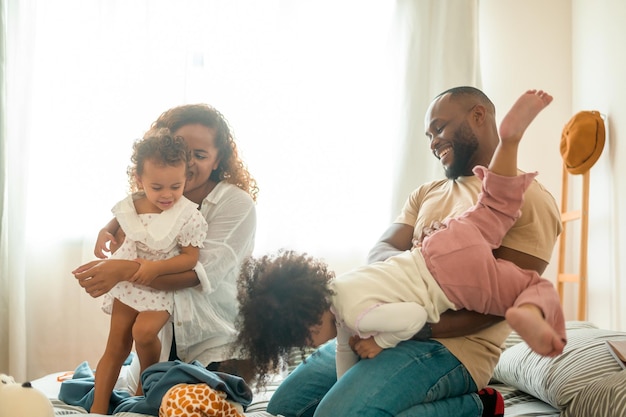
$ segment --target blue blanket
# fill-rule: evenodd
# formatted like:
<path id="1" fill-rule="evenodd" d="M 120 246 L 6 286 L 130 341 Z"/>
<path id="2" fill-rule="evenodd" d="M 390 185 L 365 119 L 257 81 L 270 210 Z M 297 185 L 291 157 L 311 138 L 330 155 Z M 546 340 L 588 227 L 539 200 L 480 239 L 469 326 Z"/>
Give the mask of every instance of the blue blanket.
<path id="1" fill-rule="evenodd" d="M 181 383 L 194 384 L 205 383 L 214 389 L 226 393 L 228 398 L 243 405 L 244 409 L 252 402 L 252 393 L 249 387 L 242 378 L 225 373 L 208 371 L 200 362 L 185 363 L 178 361 L 162 362 L 151 366 L 142 373 L 141 378 L 144 396 L 132 396 L 126 391 L 114 390 L 111 397 L 109 409 L 109 414 L 121 412 L 131 412 L 157 416 L 162 398 L 171 387 Z M 80 406 L 88 410 L 92 407 L 94 391 L 94 375 L 87 362 L 83 362 L 77 368 L 72 379 L 62 382 L 59 394 L 59 400 L 71 405 Z"/>

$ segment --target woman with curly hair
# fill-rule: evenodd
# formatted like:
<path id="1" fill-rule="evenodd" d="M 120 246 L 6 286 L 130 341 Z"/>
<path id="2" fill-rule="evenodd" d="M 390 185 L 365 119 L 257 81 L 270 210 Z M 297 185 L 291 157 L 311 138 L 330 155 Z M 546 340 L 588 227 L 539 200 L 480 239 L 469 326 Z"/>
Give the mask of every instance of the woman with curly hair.
<path id="1" fill-rule="evenodd" d="M 304 254 L 286 252 L 246 261 L 238 281 L 240 312 L 237 322 L 240 348 L 254 363 L 263 382 L 267 371 L 276 369 L 291 347 L 317 347 L 336 337 L 336 379 L 340 378 L 360 359 L 372 359 L 383 351 L 411 338 L 428 322 L 437 322 L 444 311 L 462 308 L 480 313 L 504 316 L 509 324 L 535 352 L 547 356 L 558 356 L 566 344 L 564 319 L 557 293 L 552 283 L 533 270 L 521 269 L 511 262 L 494 258 L 492 251 L 500 245 L 504 236 L 520 216 L 524 193 L 537 173 L 517 173 L 517 150 L 524 131 L 537 114 L 552 101 L 552 97 L 543 91 L 531 90 L 522 96 L 503 121 L 500 141 L 488 168 L 476 166 L 473 171 L 482 181 L 482 190 L 477 203 L 458 217 L 449 219 L 412 249 L 391 257 L 385 261 L 363 266 L 335 278 L 323 262 Z"/>
<path id="2" fill-rule="evenodd" d="M 208 224 L 207 235 L 196 266 L 185 272 L 158 276 L 149 284 L 152 288 L 174 292 L 173 326 L 166 326 L 170 337 L 164 337 L 163 346 L 168 346 L 168 340 L 174 339 L 170 359 L 177 358 L 186 362 L 197 360 L 212 370 L 219 370 L 251 379 L 246 361 L 233 354 L 236 335 L 234 322 L 237 315 L 236 280 L 241 264 L 253 251 L 256 226 L 256 214 L 255 203 L 258 192 L 257 184 L 241 159 L 231 130 L 223 115 L 214 108 L 205 104 L 190 104 L 172 108 L 161 114 L 150 128 L 168 128 L 174 136 L 183 138 L 190 153 L 189 172 L 183 194 L 186 198 L 199 205 L 199 210 Z M 85 264 L 73 271 L 80 285 L 93 297 L 101 297 L 119 282 L 130 280 L 140 265 L 136 262 L 127 260 L 105 259 L 105 252 L 114 252 L 124 239 L 117 222 L 112 221 L 99 232 L 94 253 L 100 259 Z M 167 352 L 163 352 L 162 359 L 168 359 Z"/>

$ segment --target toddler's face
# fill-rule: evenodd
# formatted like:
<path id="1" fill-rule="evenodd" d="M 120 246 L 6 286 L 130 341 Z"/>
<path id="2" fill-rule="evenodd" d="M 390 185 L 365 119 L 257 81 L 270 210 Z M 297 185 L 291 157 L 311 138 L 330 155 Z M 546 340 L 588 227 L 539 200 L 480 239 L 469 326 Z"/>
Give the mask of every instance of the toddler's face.
<path id="1" fill-rule="evenodd" d="M 186 168 L 184 163 L 174 166 L 158 164 L 151 160 L 146 160 L 143 169 L 143 174 L 137 179 L 145 194 L 147 199 L 156 207 L 162 211 L 168 210 L 180 199 L 183 194 L 186 178 Z"/>

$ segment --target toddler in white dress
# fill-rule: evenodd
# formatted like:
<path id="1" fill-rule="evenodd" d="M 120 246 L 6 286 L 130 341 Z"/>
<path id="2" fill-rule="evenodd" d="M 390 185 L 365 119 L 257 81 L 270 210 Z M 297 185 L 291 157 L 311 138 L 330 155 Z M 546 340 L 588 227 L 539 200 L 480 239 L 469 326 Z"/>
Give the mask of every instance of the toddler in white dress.
<path id="1" fill-rule="evenodd" d="M 208 229 L 205 219 L 197 209 L 197 205 L 184 197 L 183 192 L 188 173 L 188 153 L 184 140 L 179 137 L 172 137 L 168 129 L 151 130 L 140 140 L 135 143 L 131 166 L 128 172 L 133 193 L 115 205 L 112 211 L 125 235 L 123 243 L 113 254 L 112 258 L 136 260 L 140 267 L 129 281 L 121 281 L 106 295 L 103 309 L 111 315 L 111 326 L 105 351 L 96 368 L 94 398 L 90 413 L 107 414 L 112 391 L 122 365 L 134 345 L 139 359 L 141 372 L 160 359 L 161 345 L 158 335 L 162 327 L 169 321 L 174 305 L 173 293 L 149 286 L 157 276 L 184 272 L 195 267 Z M 136 392 L 141 395 L 141 385 Z"/>

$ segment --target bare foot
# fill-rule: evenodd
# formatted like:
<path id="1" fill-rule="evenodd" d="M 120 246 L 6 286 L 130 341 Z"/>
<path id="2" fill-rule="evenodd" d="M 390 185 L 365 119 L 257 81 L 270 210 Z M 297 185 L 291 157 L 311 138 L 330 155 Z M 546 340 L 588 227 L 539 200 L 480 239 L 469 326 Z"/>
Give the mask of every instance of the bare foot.
<path id="1" fill-rule="evenodd" d="M 500 137 L 502 141 L 512 141 L 519 142 L 526 129 L 539 112 L 549 105 L 552 101 L 553 97 L 542 90 L 528 90 L 515 102 L 510 110 L 504 117 L 500 125 L 499 131 Z"/>
<path id="2" fill-rule="evenodd" d="M 543 356 L 553 357 L 562 353 L 566 343 L 545 320 L 540 310 L 535 305 L 524 305 L 522 306 L 509 308 L 504 316 L 512 329 L 517 332 L 533 351 Z"/>

